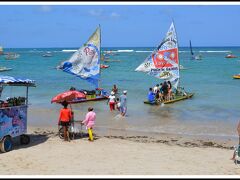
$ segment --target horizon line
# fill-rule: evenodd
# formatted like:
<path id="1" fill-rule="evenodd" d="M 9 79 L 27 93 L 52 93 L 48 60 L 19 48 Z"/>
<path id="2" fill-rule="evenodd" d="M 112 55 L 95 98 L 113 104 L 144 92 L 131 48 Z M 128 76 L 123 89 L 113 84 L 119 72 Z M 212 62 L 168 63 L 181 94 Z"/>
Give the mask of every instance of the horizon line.
<path id="1" fill-rule="evenodd" d="M 155 46 L 107 46 L 103 47 L 103 46 L 100 48 L 155 48 Z M 35 48 L 72 48 L 79 49 L 79 47 L 6 47 L 0 46 L 1 47 L 4 49 L 9 49 L 13 48 L 20 49 Z M 240 45 L 236 46 L 194 46 L 194 48 L 204 48 L 219 47 L 240 47 Z M 190 46 L 188 46 L 181 46 L 178 48 L 186 48 Z"/>

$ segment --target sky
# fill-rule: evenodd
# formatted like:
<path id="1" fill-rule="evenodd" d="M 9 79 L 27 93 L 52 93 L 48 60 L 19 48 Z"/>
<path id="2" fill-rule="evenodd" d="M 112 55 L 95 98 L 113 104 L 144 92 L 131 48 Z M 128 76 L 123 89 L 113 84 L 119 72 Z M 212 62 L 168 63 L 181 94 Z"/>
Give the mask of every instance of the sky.
<path id="1" fill-rule="evenodd" d="M 188 47 L 190 39 L 193 47 L 226 46 L 240 46 L 240 5 L 204 5 L 138 5 L 134 5 L 46 5 L 6 5 L 0 4 L 0 46 L 7 48 L 60 47 L 79 47 L 86 42 L 89 37 L 95 30 L 100 23 L 101 27 L 101 37 L 102 47 L 156 47 L 164 37 L 173 19 L 174 21 L 180 47 Z"/>

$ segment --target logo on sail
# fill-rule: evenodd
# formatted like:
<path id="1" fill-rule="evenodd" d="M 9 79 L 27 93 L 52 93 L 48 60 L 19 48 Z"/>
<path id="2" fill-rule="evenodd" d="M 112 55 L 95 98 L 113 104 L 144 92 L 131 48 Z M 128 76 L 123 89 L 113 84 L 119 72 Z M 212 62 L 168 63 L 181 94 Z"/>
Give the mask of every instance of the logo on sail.
<path id="1" fill-rule="evenodd" d="M 173 74 L 169 71 L 164 71 L 158 76 L 162 79 L 169 79 L 173 77 Z"/>
<path id="2" fill-rule="evenodd" d="M 176 66 L 174 65 L 178 64 L 178 57 L 177 48 L 172 49 L 159 51 L 156 53 L 152 55 L 152 59 L 156 68 L 171 67 Z"/>

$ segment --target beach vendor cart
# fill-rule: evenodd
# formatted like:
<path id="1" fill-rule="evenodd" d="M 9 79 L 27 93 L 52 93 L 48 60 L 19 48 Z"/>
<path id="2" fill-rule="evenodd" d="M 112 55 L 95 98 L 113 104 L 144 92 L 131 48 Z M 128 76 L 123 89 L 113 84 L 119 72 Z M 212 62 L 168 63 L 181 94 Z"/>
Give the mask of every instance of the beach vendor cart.
<path id="1" fill-rule="evenodd" d="M 28 132 L 27 131 L 27 120 L 28 98 L 28 91 L 29 87 L 35 87 L 35 81 L 28 79 L 16 78 L 9 76 L 0 76 L 0 99 L 1 97 L 0 104 L 0 151 L 3 152 L 7 152 L 13 149 L 13 143 L 12 138 L 20 136 L 20 143 L 23 144 L 28 144 L 30 141 L 30 137 L 24 133 Z M 25 97 L 16 96 L 8 97 L 4 99 L 2 96 L 5 89 L 6 87 L 6 91 L 9 86 L 11 86 L 10 90 L 11 89 L 15 88 L 16 89 L 20 89 L 16 87 L 26 87 L 26 92 L 24 96 Z M 19 91 L 16 92 L 20 93 Z"/>

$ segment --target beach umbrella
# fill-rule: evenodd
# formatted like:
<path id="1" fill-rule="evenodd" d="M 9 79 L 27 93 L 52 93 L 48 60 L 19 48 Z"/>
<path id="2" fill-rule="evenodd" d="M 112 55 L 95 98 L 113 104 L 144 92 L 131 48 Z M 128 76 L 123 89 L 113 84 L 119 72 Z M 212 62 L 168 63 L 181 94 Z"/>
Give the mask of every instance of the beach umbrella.
<path id="1" fill-rule="evenodd" d="M 69 91 L 64 92 L 59 94 L 52 98 L 51 103 L 62 103 L 64 101 L 71 101 L 76 98 L 86 98 L 86 95 L 83 93 L 82 92 L 69 90 Z"/>

